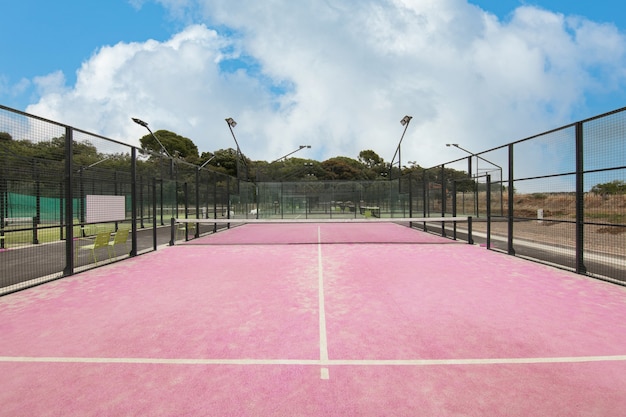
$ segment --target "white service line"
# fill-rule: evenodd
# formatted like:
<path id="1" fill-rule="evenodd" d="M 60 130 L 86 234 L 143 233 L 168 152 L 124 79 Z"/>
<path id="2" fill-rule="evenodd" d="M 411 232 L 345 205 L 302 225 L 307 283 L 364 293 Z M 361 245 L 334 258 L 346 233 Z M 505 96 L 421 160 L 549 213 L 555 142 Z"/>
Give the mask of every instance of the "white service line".
<path id="1" fill-rule="evenodd" d="M 626 362 L 626 355 L 608 355 L 605 356 L 538 357 L 502 358 L 419 359 L 389 360 L 366 359 L 362 360 L 356 359 L 319 360 L 313 359 L 232 359 L 157 358 L 75 357 L 43 357 L 21 356 L 0 356 L 0 363 L 81 363 L 104 364 L 152 364 L 175 365 L 238 365 L 242 366 L 267 365 L 316 366 L 322 366 L 322 377 L 328 374 L 328 366 L 435 366 L 480 365 L 536 364 L 580 363 L 599 362 Z"/>
<path id="2" fill-rule="evenodd" d="M 329 379 L 329 371 L 326 366 L 329 360 L 326 323 L 325 310 L 324 287 L 322 253 L 321 233 L 321 229 L 318 225 L 318 288 L 319 310 L 319 322 L 320 344 L 320 362 L 323 367 L 321 369 L 321 379 Z"/>

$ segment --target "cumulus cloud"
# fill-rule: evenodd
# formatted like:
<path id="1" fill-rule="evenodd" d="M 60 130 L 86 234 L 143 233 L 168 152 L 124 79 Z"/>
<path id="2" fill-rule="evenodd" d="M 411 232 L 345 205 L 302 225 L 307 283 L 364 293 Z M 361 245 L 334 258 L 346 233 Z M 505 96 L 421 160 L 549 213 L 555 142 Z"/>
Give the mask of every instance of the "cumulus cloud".
<path id="1" fill-rule="evenodd" d="M 57 73 L 39 80 L 42 98 L 27 111 L 134 144 L 146 132 L 130 122 L 131 115 L 149 121 L 151 128 L 172 130 L 193 140 L 202 152 L 235 146 L 223 118 L 232 117 L 239 122 L 235 131 L 243 152 L 252 159 L 272 160 L 305 144 L 313 147 L 297 155 L 321 160 L 339 155 L 356 158 L 360 150 L 371 149 L 390 162 L 404 128 L 398 123 L 405 114 L 414 116 L 401 147 L 403 158 L 428 166 L 461 156 L 456 149 L 443 146 L 451 141 L 477 152 L 567 123 L 584 108 L 586 95 L 624 89 L 625 38 L 613 25 L 604 25 L 529 6 L 518 7 L 506 22 L 463 0 L 369 0 L 357 2 L 338 1 L 241 0 L 235 9 L 227 0 L 160 0 L 174 14 L 197 22 L 165 42 L 121 43 L 100 48 L 78 71 L 75 85 L 65 86 Z"/>
<path id="2" fill-rule="evenodd" d="M 26 92 L 31 85 L 31 81 L 26 78 L 21 78 L 16 84 L 11 84 L 8 80 L 6 76 L 0 75 L 0 94 L 5 94 L 12 97 L 17 96 Z"/>

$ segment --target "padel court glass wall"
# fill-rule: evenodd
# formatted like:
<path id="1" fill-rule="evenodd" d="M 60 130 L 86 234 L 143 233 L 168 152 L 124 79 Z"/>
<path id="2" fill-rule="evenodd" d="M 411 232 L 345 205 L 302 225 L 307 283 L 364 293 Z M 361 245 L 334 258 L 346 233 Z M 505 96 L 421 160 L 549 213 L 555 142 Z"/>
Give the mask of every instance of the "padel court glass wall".
<path id="1" fill-rule="evenodd" d="M 473 240 L 491 249 L 544 262 L 585 274 L 622 283 L 626 282 L 626 108 L 428 168 L 413 167 L 404 171 L 402 177 L 365 181 L 319 181 L 313 177 L 297 182 L 247 182 L 159 154 L 145 153 L 135 147 L 0 105 L 0 294 L 74 274 L 78 271 L 152 251 L 174 239 L 186 240 L 219 230 L 215 224 L 186 224 L 171 235 L 170 218 L 320 218 L 473 216 Z M 413 226 L 450 237 L 454 231 L 436 223 L 420 222 Z M 109 233 L 109 241 L 102 247 L 94 248 L 97 235 Z M 461 224 L 454 235 L 464 239 Z"/>

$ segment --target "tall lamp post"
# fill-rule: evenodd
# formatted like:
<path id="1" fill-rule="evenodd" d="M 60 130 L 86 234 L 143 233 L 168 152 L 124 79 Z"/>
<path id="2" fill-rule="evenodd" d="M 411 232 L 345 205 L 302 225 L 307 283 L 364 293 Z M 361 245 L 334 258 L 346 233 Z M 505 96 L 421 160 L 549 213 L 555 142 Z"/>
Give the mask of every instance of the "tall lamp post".
<path id="1" fill-rule="evenodd" d="M 174 178 L 174 158 L 169 154 L 167 150 L 158 138 L 152 131 L 149 127 L 147 122 L 144 121 L 137 118 L 131 118 L 134 122 L 146 128 L 159 145 L 164 154 L 169 158 L 170 162 L 170 178 Z"/>
<path id="2" fill-rule="evenodd" d="M 281 156 L 281 157 L 274 160 L 267 165 L 269 166 L 273 164 L 282 160 L 286 160 L 288 156 L 289 156 L 303 149 L 310 149 L 312 145 L 299 145 L 299 147 L 285 155 Z M 257 179 L 257 183 L 259 180 L 259 170 L 257 166 L 257 174 L 256 172 Z"/>
<path id="3" fill-rule="evenodd" d="M 398 157 L 399 175 L 401 178 L 401 171 L 402 167 L 401 162 L 401 144 L 407 130 L 412 117 L 407 115 L 402 118 L 400 122 L 404 127 L 404 129 L 396 150 L 392 159 L 390 166 L 389 179 L 391 179 L 391 171 L 397 154 Z"/>
<path id="4" fill-rule="evenodd" d="M 289 156 L 303 149 L 307 148 L 311 148 L 311 145 L 300 145 L 299 148 L 277 159 L 269 163 L 271 164 L 279 161 L 283 159 L 285 159 Z"/>
<path id="5" fill-rule="evenodd" d="M 237 156 L 236 165 L 237 173 L 237 177 L 238 181 L 240 177 L 240 167 L 241 151 L 238 142 L 234 133 L 233 129 L 237 124 L 237 122 L 232 118 L 230 117 L 225 119 L 236 145 Z"/>
<path id="6" fill-rule="evenodd" d="M 149 127 L 147 122 L 144 121 L 137 118 L 131 118 L 134 122 L 146 128 L 159 145 L 162 151 L 170 158 L 171 158 L 171 156 L 155 134 L 153 133 Z"/>

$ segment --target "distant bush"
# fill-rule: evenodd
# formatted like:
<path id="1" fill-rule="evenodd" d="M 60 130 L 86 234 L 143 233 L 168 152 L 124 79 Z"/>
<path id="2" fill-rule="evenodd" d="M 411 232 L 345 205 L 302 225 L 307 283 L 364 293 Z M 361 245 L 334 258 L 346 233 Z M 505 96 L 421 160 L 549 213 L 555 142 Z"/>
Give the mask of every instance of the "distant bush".
<path id="1" fill-rule="evenodd" d="M 598 184 L 593 186 L 590 191 L 595 194 L 606 195 L 626 194 L 626 183 L 621 180 L 615 180 L 608 183 Z"/>

